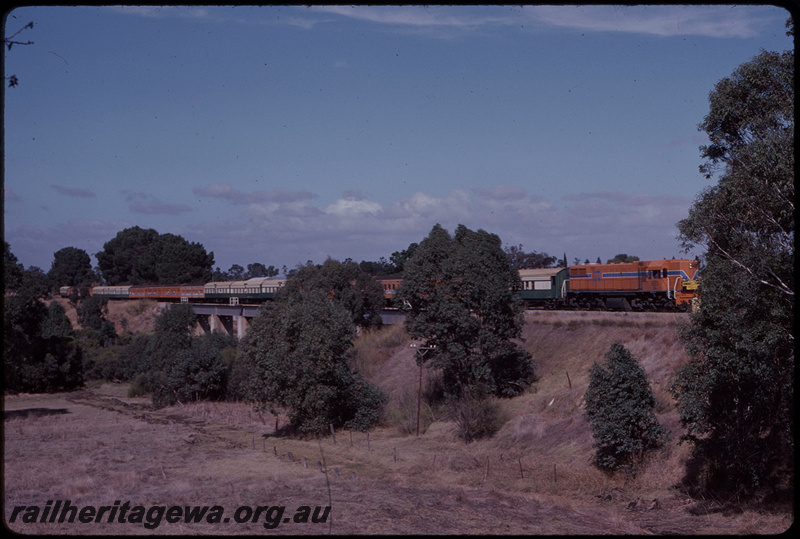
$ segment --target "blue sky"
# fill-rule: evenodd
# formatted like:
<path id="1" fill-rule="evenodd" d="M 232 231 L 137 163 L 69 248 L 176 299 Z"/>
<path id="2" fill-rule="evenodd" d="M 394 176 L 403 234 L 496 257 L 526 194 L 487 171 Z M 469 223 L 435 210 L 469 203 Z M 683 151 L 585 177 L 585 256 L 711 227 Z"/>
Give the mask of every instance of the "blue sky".
<path id="1" fill-rule="evenodd" d="M 696 129 L 708 110 L 708 95 L 716 83 L 763 50 L 789 50 L 793 41 L 784 33 L 788 11 L 774 6 L 646 6 L 210 7 L 24 7 L 6 14 L 4 36 L 33 21 L 16 39 L 35 43 L 5 51 L 5 76 L 16 75 L 20 84 L 4 93 L 4 236 L 21 263 L 49 270 L 55 251 L 71 245 L 95 254 L 122 229 L 137 225 L 202 243 L 222 269 L 254 262 L 291 267 L 309 260 L 377 260 L 423 239 L 437 222 L 452 232 L 458 224 L 498 234 L 505 244 L 573 259 L 605 260 L 623 252 L 647 259 L 682 257 L 676 226 L 700 191 L 713 183 L 698 172 L 704 135 Z"/>

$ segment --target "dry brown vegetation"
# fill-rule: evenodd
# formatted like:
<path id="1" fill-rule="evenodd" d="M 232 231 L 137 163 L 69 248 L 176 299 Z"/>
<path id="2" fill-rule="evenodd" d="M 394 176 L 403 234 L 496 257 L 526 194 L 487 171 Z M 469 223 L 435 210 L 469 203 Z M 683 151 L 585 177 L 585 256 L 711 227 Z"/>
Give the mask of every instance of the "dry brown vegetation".
<path id="1" fill-rule="evenodd" d="M 416 437 L 416 401 L 420 373 L 402 327 L 391 327 L 359 336 L 351 364 L 390 396 L 382 426 L 368 434 L 343 431 L 320 439 L 274 438 L 275 417 L 258 414 L 245 403 L 202 403 L 152 410 L 148 399 L 128 398 L 125 384 L 109 384 L 56 395 L 5 396 L 4 515 L 7 520 L 14 505 L 45 505 L 46 500 L 69 499 L 73 505 L 110 505 L 119 500 L 144 505 L 222 505 L 228 515 L 241 505 L 284 505 L 288 515 L 301 505 L 333 507 L 328 523 L 283 524 L 268 533 L 311 534 L 429 534 L 433 533 L 542 534 L 720 534 L 779 533 L 790 527 L 793 515 L 745 508 L 739 511 L 722 511 L 712 504 L 688 498 L 677 489 L 689 447 L 676 445 L 680 430 L 674 404 L 666 388 L 675 368 L 687 360 L 677 337 L 676 325 L 684 315 L 528 312 L 524 343 L 536 360 L 539 379 L 534 388 L 518 398 L 498 401 L 505 423 L 493 438 L 467 444 L 459 441 L 445 411 L 429 406 L 423 415 L 423 435 Z M 625 345 L 646 369 L 658 399 L 658 418 L 673 431 L 673 440 L 665 450 L 652 457 L 641 475 L 627 482 L 624 475 L 609 476 L 590 466 L 592 437 L 580 410 L 591 364 L 601 360 L 614 340 Z M 22 533 L 67 534 L 265 534 L 262 522 L 245 524 L 163 523 L 153 531 L 137 523 L 24 524 L 18 521 L 9 528 Z M 435 383 L 435 374 L 423 370 L 423 389 Z"/>

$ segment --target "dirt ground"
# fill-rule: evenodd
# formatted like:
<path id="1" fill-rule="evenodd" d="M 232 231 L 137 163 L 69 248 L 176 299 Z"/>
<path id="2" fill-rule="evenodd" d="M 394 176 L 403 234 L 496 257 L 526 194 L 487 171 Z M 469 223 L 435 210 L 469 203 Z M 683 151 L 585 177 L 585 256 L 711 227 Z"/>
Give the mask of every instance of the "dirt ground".
<path id="1" fill-rule="evenodd" d="M 99 387 L 63 394 L 6 396 L 4 427 L 4 524 L 16 533 L 31 534 L 354 534 L 720 534 L 781 533 L 791 525 L 791 515 L 747 511 L 723 515 L 669 489 L 650 490 L 566 466 L 551 465 L 555 454 L 519 449 L 506 434 L 500 440 L 464 444 L 455 438 L 451 423 L 435 422 L 420 437 L 404 436 L 388 426 L 367 434 L 344 431 L 318 439 L 300 440 L 273 437 L 274 417 L 257 415 L 246 403 L 204 403 L 153 410 L 148 399 L 128 398 L 125 384 L 106 384 Z M 19 510 L 14 523 L 8 522 L 16 506 L 37 506 L 42 512 L 50 500 L 68 500 L 72 506 L 144 506 L 222 506 L 227 522 L 159 522 L 156 527 L 104 518 L 92 523 L 24 522 L 25 510 Z M 264 529 L 269 513 L 262 513 L 256 522 L 236 523 L 249 515 L 244 506 L 284 506 L 285 511 L 274 529 Z M 295 522 L 292 517 L 303 507 L 332 507 L 325 521 Z M 559 446 L 562 462 L 569 462 L 569 449 Z"/>

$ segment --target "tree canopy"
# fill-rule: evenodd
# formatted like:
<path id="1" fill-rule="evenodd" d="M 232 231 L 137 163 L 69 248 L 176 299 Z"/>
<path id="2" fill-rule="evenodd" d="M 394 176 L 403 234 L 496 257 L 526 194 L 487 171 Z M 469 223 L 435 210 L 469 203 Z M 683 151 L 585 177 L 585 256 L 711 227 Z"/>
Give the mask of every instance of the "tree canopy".
<path id="1" fill-rule="evenodd" d="M 364 431 L 376 424 L 385 398 L 380 390 L 351 372 L 346 364 L 346 353 L 351 346 L 355 331 L 350 313 L 322 289 L 311 289 L 302 294 L 288 294 L 265 306 L 254 320 L 240 348 L 244 363 L 248 365 L 251 374 L 248 396 L 261 407 L 269 408 L 273 413 L 283 409 L 287 411 L 292 428 L 304 433 L 324 433 L 330 425 Z"/>
<path id="2" fill-rule="evenodd" d="M 426 346 L 435 347 L 426 357 L 431 367 L 442 369 L 446 393 L 452 397 L 461 397 L 463 393 L 504 396 L 518 395 L 533 382 L 534 365 L 528 353 L 513 340 L 521 336 L 523 306 L 513 297 L 512 290 L 519 288 L 519 274 L 510 264 L 498 236 L 481 230 L 474 232 L 462 225 L 458 226 L 453 237 L 438 223 L 419 245 L 413 256 L 405 265 L 404 280 L 397 295 L 411 306 L 404 324 L 411 337 L 424 340 Z"/>
<path id="3" fill-rule="evenodd" d="M 218 267 L 212 272 L 211 281 L 232 281 L 245 280 L 256 277 L 276 277 L 281 271 L 271 265 L 268 267 L 261 263 L 256 262 L 247 265 L 247 269 L 240 265 L 234 264 L 230 267 L 228 271 L 223 271 Z"/>
<path id="4" fill-rule="evenodd" d="M 66 247 L 54 253 L 54 259 L 50 270 L 47 275 L 53 287 L 57 288 L 61 286 L 82 287 L 87 287 L 91 285 L 95 276 L 92 270 L 90 257 L 84 250 L 73 247 Z"/>
<path id="5" fill-rule="evenodd" d="M 794 53 L 764 52 L 738 68 L 731 76 L 720 81 L 710 95 L 710 109 L 700 128 L 708 133 L 710 144 L 700 149 L 706 161 L 700 170 L 710 178 L 720 173 L 717 184 L 702 191 L 690 209 L 689 216 L 677 225 L 687 250 L 697 245 L 706 247 L 701 273 L 701 309 L 692 315 L 691 325 L 682 333 L 692 360 L 678 375 L 674 388 L 687 438 L 694 443 L 694 456 L 709 488 L 755 491 L 759 486 L 772 485 L 793 471 L 794 287 Z"/>
<path id="6" fill-rule="evenodd" d="M 154 333 L 139 341 L 135 341 L 132 349 L 125 353 L 128 368 L 135 377 L 136 384 L 142 389 L 151 393 L 153 404 L 160 407 L 194 400 L 220 398 L 223 394 L 226 369 L 221 352 L 224 337 L 214 334 L 205 334 L 201 336 L 193 336 L 196 317 L 190 305 L 172 304 L 155 319 Z"/>
<path id="7" fill-rule="evenodd" d="M 380 284 L 360 269 L 359 265 L 349 260 L 342 262 L 329 258 L 320 266 L 309 263 L 298 267 L 296 272 L 292 274 L 279 292 L 279 296 L 299 296 L 312 291 L 321 291 L 337 302 L 349 312 L 353 323 L 362 327 L 372 327 L 381 325 L 381 311 L 384 305 L 383 290 Z"/>
<path id="8" fill-rule="evenodd" d="M 15 291 L 21 286 L 24 270 L 24 266 L 18 262 L 18 258 L 11 252 L 11 248 L 8 242 L 4 241 L 4 268 L 3 272 L 4 286 L 6 291 Z"/>
<path id="9" fill-rule="evenodd" d="M 628 263 L 638 261 L 640 260 L 638 256 L 630 255 L 624 253 L 619 253 L 613 258 L 608 260 L 607 263 L 611 264 L 612 263 Z M 599 258 L 598 261 L 599 264 Z"/>
<path id="10" fill-rule="evenodd" d="M 521 244 L 517 246 L 510 246 L 505 249 L 507 255 L 512 266 L 517 269 L 523 269 L 546 268 L 554 265 L 558 261 L 556 257 L 534 251 L 527 253 L 523 250 L 523 246 Z"/>
<path id="11" fill-rule="evenodd" d="M 120 231 L 112 240 L 105 243 L 103 251 L 96 253 L 99 268 L 104 279 L 108 285 L 133 284 L 177 284 L 206 282 L 211 280 L 214 257 L 213 252 L 208 253 L 200 243 L 189 242 L 180 236 L 168 233 L 160 235 L 155 229 L 143 229 L 137 226 Z"/>
<path id="12" fill-rule="evenodd" d="M 54 301 L 48 307 L 39 299 L 47 293 L 46 278 L 39 268 L 24 269 L 5 242 L 4 263 L 4 276 L 7 294 L 4 299 L 3 310 L 3 340 L 4 382 L 7 390 L 34 392 L 68 390 L 83 384 L 82 350 L 75 340 L 71 325 L 61 305 Z"/>
<path id="13" fill-rule="evenodd" d="M 407 249 L 393 252 L 390 257 L 390 263 L 394 266 L 396 273 L 401 273 L 404 271 L 405 265 L 413 256 L 419 245 L 416 242 L 412 242 Z"/>

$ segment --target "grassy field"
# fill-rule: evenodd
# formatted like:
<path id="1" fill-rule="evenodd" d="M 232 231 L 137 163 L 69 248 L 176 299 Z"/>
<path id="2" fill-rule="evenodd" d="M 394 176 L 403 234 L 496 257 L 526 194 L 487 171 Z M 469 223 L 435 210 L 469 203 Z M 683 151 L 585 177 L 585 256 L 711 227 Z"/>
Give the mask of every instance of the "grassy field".
<path id="1" fill-rule="evenodd" d="M 416 436 L 416 399 L 420 375 L 407 337 L 399 327 L 361 335 L 354 349 L 353 366 L 390 395 L 383 425 L 368 434 L 344 431 L 316 439 L 292 439 L 273 437 L 276 417 L 257 414 L 245 403 L 193 403 L 153 411 L 147 398 L 128 398 L 126 384 L 105 384 L 66 394 L 5 396 L 4 455 L 4 514 L 7 526 L 15 532 L 41 534 L 593 534 L 741 534 L 782 532 L 792 524 L 792 514 L 744 508 L 723 511 L 708 501 L 689 499 L 674 487 L 681 481 L 689 447 L 676 445 L 681 428 L 667 387 L 675 368 L 687 360 L 677 338 L 676 326 L 686 315 L 611 313 L 527 312 L 524 341 L 537 363 L 537 385 L 520 397 L 499 402 L 504 423 L 495 437 L 469 444 L 459 441 L 444 410 L 424 407 L 421 436 Z M 591 467 L 592 437 L 581 411 L 590 366 L 601 359 L 614 340 L 623 344 L 641 361 L 655 389 L 658 418 L 674 432 L 668 447 L 651 458 L 642 474 L 628 482 L 623 474 L 608 476 Z M 45 506 L 49 500 L 69 500 L 73 506 L 111 506 L 116 502 L 145 506 L 222 506 L 229 522 L 165 522 L 150 530 L 141 524 L 102 521 L 89 523 L 26 523 L 20 513 L 14 523 L 7 522 L 15 506 Z M 285 513 L 275 529 L 265 529 L 263 516 L 255 522 L 237 523 L 233 517 L 241 506 L 285 506 Z M 290 518 L 300 506 L 332 508 L 326 521 L 298 523 Z M 434 381 L 435 373 L 423 372 L 423 388 Z"/>

